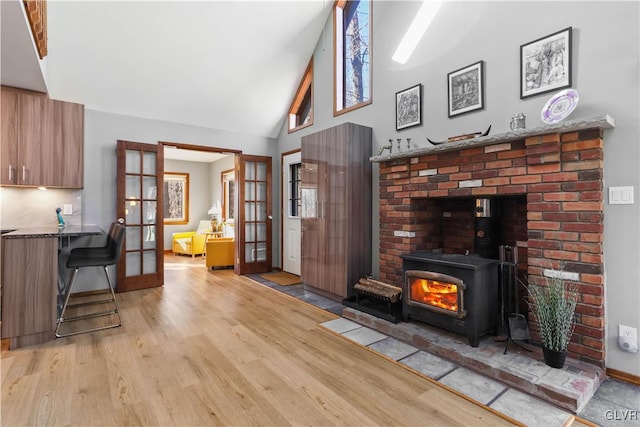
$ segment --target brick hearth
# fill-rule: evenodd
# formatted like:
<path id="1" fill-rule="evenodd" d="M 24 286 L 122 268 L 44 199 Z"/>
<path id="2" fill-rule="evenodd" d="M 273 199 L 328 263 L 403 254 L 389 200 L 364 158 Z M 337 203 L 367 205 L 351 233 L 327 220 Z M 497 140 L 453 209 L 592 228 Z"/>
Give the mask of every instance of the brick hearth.
<path id="1" fill-rule="evenodd" d="M 604 129 L 614 126 L 612 118 L 605 116 L 583 121 L 577 121 L 451 143 L 385 156 L 372 157 L 372 161 L 380 163 L 380 278 L 390 283 L 402 284 L 402 254 L 413 251 L 438 249 L 460 253 L 472 243 L 473 234 L 458 224 L 471 224 L 472 212 L 461 207 L 474 198 L 504 198 L 503 237 L 506 243 L 521 247 L 529 281 L 540 283 L 545 281 L 544 270 L 562 268 L 579 286 L 580 298 L 577 308 L 577 323 L 569 350 L 569 356 L 603 367 L 605 361 L 603 215 L 603 175 Z M 536 321 L 529 321 L 533 340 L 538 341 Z"/>

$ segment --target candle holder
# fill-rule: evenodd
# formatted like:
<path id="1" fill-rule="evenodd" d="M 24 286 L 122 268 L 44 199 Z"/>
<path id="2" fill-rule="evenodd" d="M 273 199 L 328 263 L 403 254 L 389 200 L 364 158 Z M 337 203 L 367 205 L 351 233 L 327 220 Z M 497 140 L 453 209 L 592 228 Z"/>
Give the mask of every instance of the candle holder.
<path id="1" fill-rule="evenodd" d="M 410 150 L 411 150 L 411 138 L 407 138 L 407 149 Z"/>
<path id="2" fill-rule="evenodd" d="M 397 147 L 399 153 L 401 150 L 401 138 L 398 138 L 397 141 Z"/>

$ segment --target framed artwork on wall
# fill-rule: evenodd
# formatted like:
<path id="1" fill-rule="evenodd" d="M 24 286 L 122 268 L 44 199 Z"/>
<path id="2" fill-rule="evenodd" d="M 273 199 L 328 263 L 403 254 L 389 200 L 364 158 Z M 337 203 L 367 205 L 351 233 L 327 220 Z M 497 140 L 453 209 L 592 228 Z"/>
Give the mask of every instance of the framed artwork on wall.
<path id="1" fill-rule="evenodd" d="M 448 73 L 448 116 L 452 117 L 484 108 L 484 61 L 479 61 L 475 63 L 452 72 Z"/>
<path id="2" fill-rule="evenodd" d="M 572 26 L 520 46 L 520 99 L 572 86 L 572 68 L 571 64 L 572 52 Z"/>
<path id="3" fill-rule="evenodd" d="M 164 199 L 164 204 L 163 208 L 164 216 L 164 224 L 187 224 L 189 221 L 189 173 L 165 172 L 163 181 Z"/>
<path id="4" fill-rule="evenodd" d="M 421 103 L 422 91 L 422 84 L 419 84 L 412 87 L 396 93 L 396 131 L 420 125 L 422 122 Z"/>

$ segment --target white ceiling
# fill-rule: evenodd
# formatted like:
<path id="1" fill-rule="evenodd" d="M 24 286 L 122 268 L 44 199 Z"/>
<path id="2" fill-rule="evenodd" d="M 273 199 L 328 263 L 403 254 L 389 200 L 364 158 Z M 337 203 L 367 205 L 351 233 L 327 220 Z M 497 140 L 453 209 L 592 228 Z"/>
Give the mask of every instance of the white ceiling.
<path id="1" fill-rule="evenodd" d="M 262 136 L 275 137 L 279 132 L 293 96 L 329 14 L 332 2 L 325 0 L 279 1 L 72 1 L 48 0 L 48 36 L 49 54 L 47 58 L 48 90 L 52 98 L 81 103 L 90 109 Z M 2 80 L 8 71 L 3 63 Z"/>

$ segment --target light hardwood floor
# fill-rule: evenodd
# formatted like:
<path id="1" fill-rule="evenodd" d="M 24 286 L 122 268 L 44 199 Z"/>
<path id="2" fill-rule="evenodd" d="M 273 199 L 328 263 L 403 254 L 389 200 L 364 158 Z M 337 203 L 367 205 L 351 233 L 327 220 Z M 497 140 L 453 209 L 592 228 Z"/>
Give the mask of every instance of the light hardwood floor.
<path id="1" fill-rule="evenodd" d="M 80 425 L 84 426 L 131 425 L 193 426 L 197 425 L 270 426 L 299 425 L 335 426 L 414 425 L 452 426 L 513 425 L 514 421 L 500 416 L 365 348 L 342 338 L 317 325 L 336 316 L 225 270 L 215 272 L 205 269 L 203 261 L 168 256 L 164 287 L 118 294 L 124 327 L 62 339 L 40 346 L 2 352 L 1 426 L 42 425 Z"/>

